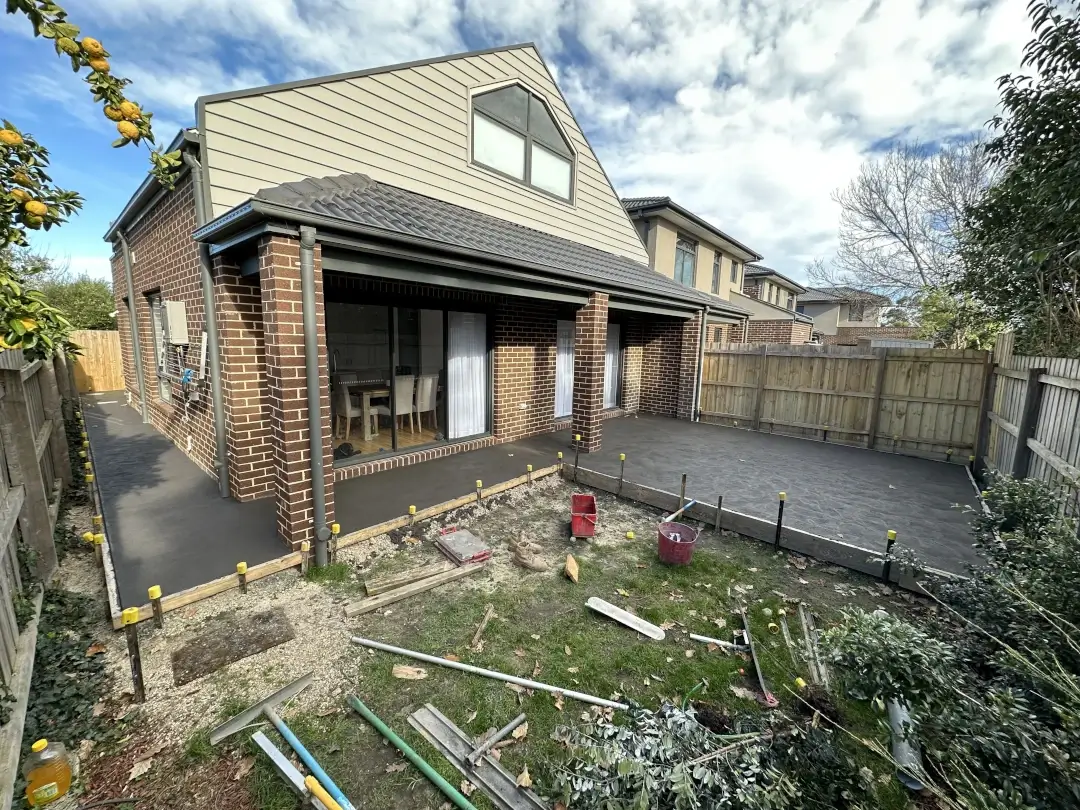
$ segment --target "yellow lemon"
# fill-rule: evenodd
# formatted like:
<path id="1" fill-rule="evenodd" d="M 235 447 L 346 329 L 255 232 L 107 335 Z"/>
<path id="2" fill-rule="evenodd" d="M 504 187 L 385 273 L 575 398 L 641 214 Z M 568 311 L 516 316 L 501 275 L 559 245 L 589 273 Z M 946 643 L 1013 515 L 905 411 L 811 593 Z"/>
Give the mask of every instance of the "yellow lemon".
<path id="1" fill-rule="evenodd" d="M 29 193 L 20 188 L 15 188 L 10 192 L 10 196 L 16 200 L 20 204 L 25 203 L 30 200 Z"/>
<path id="2" fill-rule="evenodd" d="M 119 109 L 123 117 L 130 121 L 140 120 L 141 116 L 141 112 L 137 104 L 129 101 L 124 101 L 119 105 Z"/>
<path id="3" fill-rule="evenodd" d="M 122 136 L 131 140 L 135 140 L 139 138 L 139 131 L 137 126 L 130 121 L 120 121 L 117 125 L 117 130 Z"/>
<path id="4" fill-rule="evenodd" d="M 40 217 L 44 217 L 48 212 L 48 208 L 46 204 L 36 200 L 30 200 L 24 204 L 25 211 L 29 214 Z"/>
<path id="5" fill-rule="evenodd" d="M 26 214 L 21 218 L 25 226 L 32 229 L 39 229 L 42 225 L 44 221 L 40 216 Z"/>
<path id="6" fill-rule="evenodd" d="M 81 48 L 86 55 L 91 58 L 97 58 L 105 55 L 105 51 L 100 41 L 90 37 L 84 37 L 81 42 Z"/>
<path id="7" fill-rule="evenodd" d="M 123 114 L 118 107 L 110 105 L 105 106 L 103 111 L 106 117 L 113 121 L 118 121 L 123 120 Z"/>
<path id="8" fill-rule="evenodd" d="M 23 139 L 19 133 L 9 129 L 0 129 L 0 144 L 11 146 L 17 146 L 23 144 Z"/>
<path id="9" fill-rule="evenodd" d="M 99 57 L 88 60 L 88 64 L 95 72 L 102 73 L 108 73 L 110 69 L 110 65 L 107 59 L 103 57 Z"/>

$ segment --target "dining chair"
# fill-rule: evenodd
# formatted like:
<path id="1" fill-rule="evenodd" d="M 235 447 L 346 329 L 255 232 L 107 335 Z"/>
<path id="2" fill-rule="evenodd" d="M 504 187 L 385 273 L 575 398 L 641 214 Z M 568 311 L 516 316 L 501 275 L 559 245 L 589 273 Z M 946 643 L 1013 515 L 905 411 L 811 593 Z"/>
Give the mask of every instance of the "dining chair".
<path id="1" fill-rule="evenodd" d="M 345 428 L 344 441 L 349 441 L 351 430 L 351 420 L 360 417 L 367 418 L 361 407 L 354 403 L 353 398 L 349 396 L 348 389 L 345 385 L 338 385 L 335 390 L 335 421 L 345 419 Z M 341 435 L 337 430 L 337 426 L 335 423 L 335 432 Z"/>
<path id="2" fill-rule="evenodd" d="M 430 412 L 432 416 L 433 429 L 438 431 L 437 416 L 437 408 L 438 374 L 425 374 L 418 378 L 417 383 L 414 409 L 422 432 L 423 428 L 423 414 Z"/>
<path id="3" fill-rule="evenodd" d="M 408 415 L 411 432 L 415 433 L 415 424 L 413 418 L 413 397 L 416 378 L 412 375 L 395 376 L 393 388 L 394 404 L 401 428 L 404 424 L 404 417 Z M 391 416 L 392 412 L 388 405 L 376 405 L 371 409 L 376 415 Z"/>

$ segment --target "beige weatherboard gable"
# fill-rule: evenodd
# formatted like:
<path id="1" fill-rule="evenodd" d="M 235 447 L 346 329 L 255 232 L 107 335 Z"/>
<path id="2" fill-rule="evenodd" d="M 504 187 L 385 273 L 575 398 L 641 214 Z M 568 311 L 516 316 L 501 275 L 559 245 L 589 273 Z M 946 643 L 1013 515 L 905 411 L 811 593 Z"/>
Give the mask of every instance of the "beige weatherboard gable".
<path id="1" fill-rule="evenodd" d="M 358 172 L 377 180 L 648 264 L 647 252 L 580 128 L 535 47 L 526 45 L 350 76 L 327 79 L 242 94 L 224 94 L 199 100 L 199 126 L 204 135 L 208 190 L 214 217 L 248 200 L 260 189 L 300 179 Z M 470 162 L 470 95 L 517 81 L 545 101 L 575 154 L 571 202 L 562 201 Z"/>

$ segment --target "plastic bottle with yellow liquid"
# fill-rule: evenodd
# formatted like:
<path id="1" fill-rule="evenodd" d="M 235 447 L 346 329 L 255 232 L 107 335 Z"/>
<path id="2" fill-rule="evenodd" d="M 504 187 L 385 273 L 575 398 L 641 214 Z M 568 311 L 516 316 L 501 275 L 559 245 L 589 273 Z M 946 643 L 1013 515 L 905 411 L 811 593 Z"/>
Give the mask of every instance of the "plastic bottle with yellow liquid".
<path id="1" fill-rule="evenodd" d="M 34 807 L 46 805 L 64 796 L 70 789 L 72 778 L 72 770 L 65 746 L 61 743 L 41 739 L 32 744 L 30 755 L 23 764 L 23 775 L 27 782 L 26 795 L 28 803 Z"/>

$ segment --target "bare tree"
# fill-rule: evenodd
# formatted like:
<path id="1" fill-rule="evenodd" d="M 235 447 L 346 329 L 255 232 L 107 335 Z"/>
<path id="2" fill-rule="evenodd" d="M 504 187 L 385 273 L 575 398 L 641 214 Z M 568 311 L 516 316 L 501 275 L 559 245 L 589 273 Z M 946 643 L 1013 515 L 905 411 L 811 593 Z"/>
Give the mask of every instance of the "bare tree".
<path id="1" fill-rule="evenodd" d="M 964 209 L 981 197 L 993 178 L 980 141 L 969 141 L 935 150 L 917 142 L 897 144 L 881 156 L 867 159 L 852 182 L 832 196 L 841 208 L 838 254 L 830 265 L 818 259 L 807 270 L 811 283 L 827 286 L 847 286 L 894 296 L 908 295 L 952 281 L 961 271 L 956 247 Z"/>

